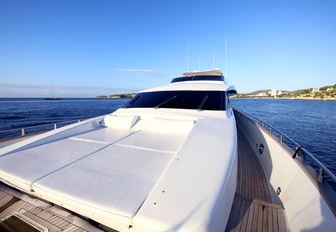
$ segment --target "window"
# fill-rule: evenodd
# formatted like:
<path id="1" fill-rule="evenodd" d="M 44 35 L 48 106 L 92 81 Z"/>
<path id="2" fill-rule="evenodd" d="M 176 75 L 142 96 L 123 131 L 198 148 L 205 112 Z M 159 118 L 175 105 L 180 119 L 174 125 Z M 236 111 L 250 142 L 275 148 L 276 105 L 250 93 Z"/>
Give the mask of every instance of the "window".
<path id="1" fill-rule="evenodd" d="M 170 82 L 172 83 L 176 82 L 191 81 L 201 81 L 199 80 L 208 81 L 224 81 L 224 77 L 222 76 L 213 76 L 209 75 L 207 76 L 198 76 L 182 77 L 175 78 Z"/>
<path id="2" fill-rule="evenodd" d="M 126 104 L 123 108 L 171 108 L 184 109 L 207 110 L 213 110 L 222 111 L 226 110 L 226 95 L 224 91 L 160 91 L 158 92 L 151 92 L 139 93 Z"/>

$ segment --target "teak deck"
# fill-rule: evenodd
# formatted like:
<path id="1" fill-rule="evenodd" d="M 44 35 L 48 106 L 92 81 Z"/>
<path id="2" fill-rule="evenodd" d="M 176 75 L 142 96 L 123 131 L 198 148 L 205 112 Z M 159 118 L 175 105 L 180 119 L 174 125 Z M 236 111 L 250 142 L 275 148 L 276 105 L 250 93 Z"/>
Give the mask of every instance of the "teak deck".
<path id="1" fill-rule="evenodd" d="M 236 192 L 229 219 L 226 229 L 226 231 L 234 232 L 245 231 L 276 231 L 278 232 L 287 231 L 284 209 L 281 205 L 274 204 L 272 201 L 271 195 L 269 187 L 269 183 L 265 176 L 260 163 L 253 149 L 240 129 L 238 127 L 238 175 Z"/>
<path id="2" fill-rule="evenodd" d="M 90 230 L 85 229 L 80 226 L 79 222 L 77 226 L 72 222 L 72 218 L 68 218 L 57 213 L 57 209 L 52 205 L 45 207 L 38 207 L 33 205 L 26 201 L 20 199 L 5 192 L 0 190 L 0 218 L 4 219 L 8 217 L 14 213 L 14 212 L 18 212 L 24 216 L 29 219 L 37 222 L 41 225 L 48 229 L 48 231 L 53 232 L 65 231 L 68 232 L 89 232 Z M 28 227 L 22 227 L 22 223 L 19 224 L 12 220 L 12 221 L 5 224 L 0 224 L 0 231 L 7 231 L 23 232 L 36 231 L 34 230 L 29 230 Z"/>

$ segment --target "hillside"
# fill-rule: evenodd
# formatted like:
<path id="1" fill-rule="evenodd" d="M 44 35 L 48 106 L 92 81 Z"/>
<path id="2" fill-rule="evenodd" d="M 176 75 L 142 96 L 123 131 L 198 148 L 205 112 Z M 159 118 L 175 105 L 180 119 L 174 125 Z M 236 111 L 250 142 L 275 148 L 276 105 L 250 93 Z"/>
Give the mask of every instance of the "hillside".
<path id="1" fill-rule="evenodd" d="M 134 97 L 135 93 L 125 93 L 121 94 L 117 94 L 107 95 L 102 95 L 96 97 L 98 98 L 110 98 L 114 99 L 123 98 L 130 98 Z"/>
<path id="2" fill-rule="evenodd" d="M 282 90 L 276 90 L 272 89 L 254 91 L 249 93 L 240 93 L 236 96 L 239 98 L 275 98 L 292 99 L 296 99 L 319 100 L 336 100 L 336 83 L 335 85 L 323 86 L 319 88 L 313 88 L 301 89 L 292 91 Z"/>

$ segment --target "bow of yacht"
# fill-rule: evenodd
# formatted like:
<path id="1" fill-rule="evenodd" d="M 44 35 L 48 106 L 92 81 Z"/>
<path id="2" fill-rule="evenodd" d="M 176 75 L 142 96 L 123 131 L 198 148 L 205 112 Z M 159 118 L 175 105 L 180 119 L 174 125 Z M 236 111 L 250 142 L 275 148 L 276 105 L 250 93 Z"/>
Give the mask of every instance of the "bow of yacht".
<path id="1" fill-rule="evenodd" d="M 235 88 L 227 84 L 223 75 L 219 70 L 201 72 L 190 72 L 172 80 L 168 85 L 141 91 L 124 106 L 113 113 L 73 124 L 41 134 L 18 140 L 13 140 L 0 149 L 0 227 L 14 232 L 18 228 L 32 228 L 38 231 L 205 231 L 288 231 L 315 231 L 330 230 L 336 226 L 334 198 L 335 194 L 326 182 L 317 183 L 298 159 L 293 160 L 290 150 L 276 140 L 248 116 L 232 109 L 229 96 L 236 93 Z"/>

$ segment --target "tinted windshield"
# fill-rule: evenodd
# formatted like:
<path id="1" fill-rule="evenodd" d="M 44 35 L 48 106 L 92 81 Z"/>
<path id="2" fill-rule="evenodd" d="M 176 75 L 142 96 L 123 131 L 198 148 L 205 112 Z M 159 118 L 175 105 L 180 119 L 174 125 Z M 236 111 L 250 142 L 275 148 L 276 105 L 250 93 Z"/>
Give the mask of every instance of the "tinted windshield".
<path id="1" fill-rule="evenodd" d="M 226 95 L 224 91 L 160 91 L 158 92 L 149 92 L 139 93 L 126 104 L 123 108 L 172 108 L 185 109 L 208 110 L 213 110 L 222 111 L 226 110 L 225 99 L 226 101 Z"/>
<path id="2" fill-rule="evenodd" d="M 191 77 L 181 77 L 175 78 L 170 82 L 172 83 L 176 82 L 191 81 L 198 81 L 202 80 L 207 81 L 224 81 L 224 77 L 222 76 L 193 76 Z"/>

